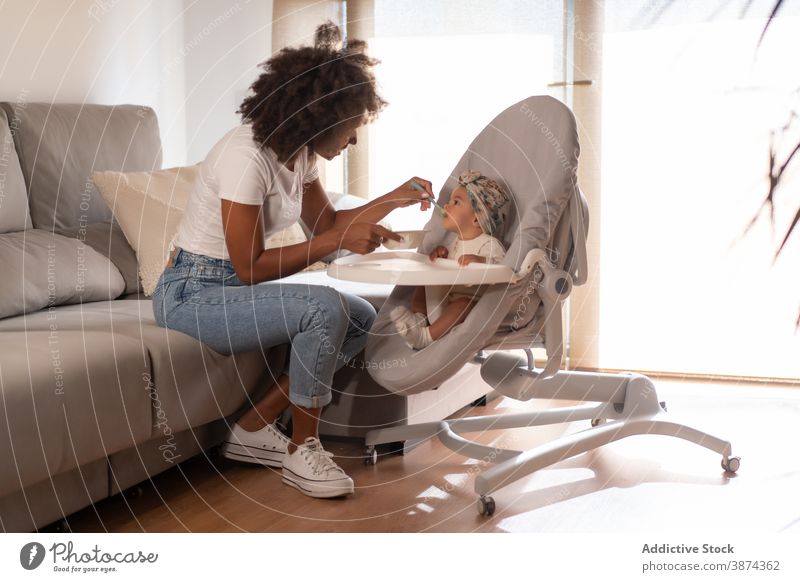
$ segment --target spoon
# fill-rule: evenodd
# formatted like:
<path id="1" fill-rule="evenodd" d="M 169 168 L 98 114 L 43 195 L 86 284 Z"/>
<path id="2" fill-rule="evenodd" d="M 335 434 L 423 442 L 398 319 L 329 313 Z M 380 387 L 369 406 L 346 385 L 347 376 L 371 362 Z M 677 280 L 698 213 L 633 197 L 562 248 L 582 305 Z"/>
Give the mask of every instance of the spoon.
<path id="1" fill-rule="evenodd" d="M 439 212 L 442 217 L 447 216 L 446 210 L 431 197 L 427 198 L 427 199 Z M 409 183 L 411 187 L 421 193 L 426 192 L 424 188 L 420 184 L 413 180 Z"/>

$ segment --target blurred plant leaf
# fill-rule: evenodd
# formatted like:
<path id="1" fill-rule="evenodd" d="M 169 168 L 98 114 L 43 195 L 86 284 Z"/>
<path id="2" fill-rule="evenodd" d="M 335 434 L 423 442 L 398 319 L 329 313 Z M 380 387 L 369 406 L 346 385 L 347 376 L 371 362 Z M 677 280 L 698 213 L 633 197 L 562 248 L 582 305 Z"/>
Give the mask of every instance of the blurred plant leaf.
<path id="1" fill-rule="evenodd" d="M 783 0 L 776 0 L 771 13 L 762 31 L 761 35 L 757 44 L 756 51 L 760 47 L 768 29 L 774 18 L 777 14 L 783 4 Z"/>

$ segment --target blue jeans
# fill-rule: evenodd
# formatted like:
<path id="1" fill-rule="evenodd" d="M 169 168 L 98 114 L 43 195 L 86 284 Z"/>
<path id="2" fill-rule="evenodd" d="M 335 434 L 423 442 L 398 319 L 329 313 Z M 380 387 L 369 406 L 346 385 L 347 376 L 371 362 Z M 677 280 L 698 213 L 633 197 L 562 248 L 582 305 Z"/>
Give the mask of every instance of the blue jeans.
<path id="1" fill-rule="evenodd" d="M 376 317 L 376 311 L 372 305 L 360 297 L 341 293 L 329 286 L 290 283 L 270 282 L 248 285 L 239 280 L 230 261 L 193 253 L 180 249 L 174 257 L 173 266 L 165 268 L 158 281 L 152 299 L 155 319 L 158 325 L 186 333 L 218 352 L 227 355 L 259 349 L 266 353 L 268 348 L 287 343 L 291 344 L 287 369 L 290 381 L 290 401 L 295 405 L 307 408 L 319 408 L 332 401 L 331 384 L 334 373 L 365 347 L 368 333 Z"/>

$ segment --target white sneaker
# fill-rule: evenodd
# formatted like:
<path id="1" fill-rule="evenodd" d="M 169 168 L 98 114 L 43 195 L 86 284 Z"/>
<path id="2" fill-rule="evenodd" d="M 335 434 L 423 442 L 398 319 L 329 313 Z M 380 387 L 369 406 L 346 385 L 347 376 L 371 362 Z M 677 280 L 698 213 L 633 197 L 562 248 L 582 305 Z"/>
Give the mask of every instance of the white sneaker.
<path id="1" fill-rule="evenodd" d="M 234 425 L 223 443 L 221 450 L 223 456 L 229 459 L 274 467 L 281 467 L 285 456 L 286 456 L 289 439 L 281 433 L 274 424 L 269 424 L 257 431 L 246 431 L 237 424 Z"/>
<path id="2" fill-rule="evenodd" d="M 332 459 L 332 453 L 325 451 L 317 438 L 307 437 L 303 444 L 299 445 L 293 453 L 284 455 L 282 474 L 283 482 L 296 488 L 308 496 L 320 498 L 334 497 L 354 493 L 354 484 L 352 480 Z"/>

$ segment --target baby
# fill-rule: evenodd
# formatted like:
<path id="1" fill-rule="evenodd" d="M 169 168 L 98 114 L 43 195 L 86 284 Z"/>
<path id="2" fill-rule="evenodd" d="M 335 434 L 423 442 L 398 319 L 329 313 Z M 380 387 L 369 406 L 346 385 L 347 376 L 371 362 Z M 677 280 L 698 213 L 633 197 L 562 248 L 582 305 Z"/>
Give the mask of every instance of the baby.
<path id="1" fill-rule="evenodd" d="M 459 185 L 452 193 L 444 209 L 446 213 L 442 220 L 442 225 L 445 229 L 458 235 L 448 246 L 438 246 L 429 255 L 432 261 L 439 257 L 454 259 L 462 267 L 474 262 L 487 263 L 499 263 L 505 255 L 503 244 L 496 238 L 505 220 L 510 202 L 510 198 L 497 183 L 476 171 L 468 171 L 461 174 L 458 179 Z M 451 328 L 464 320 L 487 286 L 455 285 L 451 289 L 439 318 L 430 325 L 427 320 L 427 310 L 424 287 L 416 287 L 411 309 L 401 305 L 394 308 L 389 314 L 398 331 L 412 348 L 421 349 L 448 333 Z"/>

